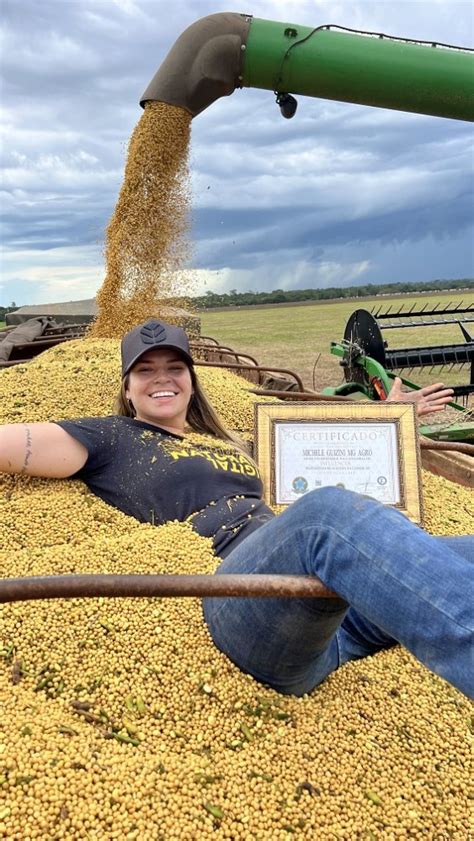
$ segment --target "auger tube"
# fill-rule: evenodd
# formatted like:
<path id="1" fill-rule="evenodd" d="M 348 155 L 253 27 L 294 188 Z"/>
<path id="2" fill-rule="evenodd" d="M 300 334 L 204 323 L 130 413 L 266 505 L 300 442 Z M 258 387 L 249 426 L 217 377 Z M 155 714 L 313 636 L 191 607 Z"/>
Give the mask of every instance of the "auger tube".
<path id="1" fill-rule="evenodd" d="M 219 13 L 202 18 L 190 26 L 178 39 L 141 98 L 142 106 L 150 99 L 181 106 L 195 117 L 220 97 L 232 94 L 236 87 L 260 88 L 279 93 L 289 93 L 462 120 L 474 121 L 474 50 L 392 37 L 376 33 L 361 33 L 331 25 L 319 26 L 315 28 L 265 20 L 233 13 Z"/>

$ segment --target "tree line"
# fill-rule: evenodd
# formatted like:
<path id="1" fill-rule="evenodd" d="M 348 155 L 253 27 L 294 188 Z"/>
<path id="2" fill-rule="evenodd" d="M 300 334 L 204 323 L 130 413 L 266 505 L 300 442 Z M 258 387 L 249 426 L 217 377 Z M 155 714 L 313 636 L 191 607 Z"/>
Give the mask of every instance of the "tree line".
<path id="1" fill-rule="evenodd" d="M 192 303 L 199 309 L 210 309 L 219 307 L 246 306 L 260 304 L 272 304 L 320 300 L 372 297 L 380 295 L 394 295 L 404 293 L 456 290 L 469 290 L 474 288 L 474 278 L 469 278 L 454 280 L 443 279 L 425 282 L 405 282 L 382 284 L 368 284 L 359 286 L 341 287 L 315 288 L 299 290 L 287 290 L 277 289 L 270 292 L 238 292 L 235 288 L 226 293 L 216 293 L 208 290 L 205 295 L 192 298 Z M 6 314 L 18 308 L 16 303 L 12 302 L 10 306 L 0 306 L 0 321 L 4 321 Z"/>
<path id="2" fill-rule="evenodd" d="M 359 286 L 318 288 L 294 290 L 287 290 L 277 289 L 270 292 L 239 292 L 235 289 L 225 293 L 216 293 L 209 290 L 202 296 L 193 297 L 192 302 L 198 309 L 210 309 L 219 307 L 246 306 L 260 304 L 272 304 L 332 299 L 373 297 L 381 295 L 390 295 L 421 292 L 474 289 L 474 278 L 465 278 L 458 280 L 436 280 L 428 282 L 405 282 L 382 284 L 368 284 Z"/>
<path id="3" fill-rule="evenodd" d="M 0 306 L 0 322 L 5 321 L 5 317 L 7 313 L 15 310 L 18 308 L 16 303 L 12 302 L 10 306 Z"/>

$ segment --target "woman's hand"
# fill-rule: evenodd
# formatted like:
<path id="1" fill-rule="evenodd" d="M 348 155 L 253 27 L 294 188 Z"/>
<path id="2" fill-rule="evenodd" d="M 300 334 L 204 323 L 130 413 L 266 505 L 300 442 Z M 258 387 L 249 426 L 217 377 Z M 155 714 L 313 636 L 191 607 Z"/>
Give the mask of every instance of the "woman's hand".
<path id="1" fill-rule="evenodd" d="M 418 417 L 443 410 L 446 406 L 453 398 L 454 393 L 452 388 L 446 388 L 443 383 L 438 383 L 420 388 L 419 390 L 403 391 L 401 378 L 395 377 L 389 396 L 386 400 L 390 401 L 414 403 Z"/>

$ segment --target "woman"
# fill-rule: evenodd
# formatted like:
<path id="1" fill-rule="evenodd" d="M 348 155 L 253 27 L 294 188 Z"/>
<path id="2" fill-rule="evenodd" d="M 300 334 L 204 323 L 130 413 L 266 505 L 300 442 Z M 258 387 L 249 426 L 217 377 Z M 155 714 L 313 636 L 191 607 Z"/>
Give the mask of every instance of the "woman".
<path id="1" fill-rule="evenodd" d="M 185 331 L 154 319 L 130 331 L 122 340 L 122 386 L 115 416 L 48 423 L 4 426 L 0 431 L 0 471 L 55 478 L 76 477 L 82 479 L 97 496 L 137 519 L 158 524 L 172 519 L 189 520 L 199 534 L 212 537 L 215 551 L 223 560 L 216 573 L 269 573 L 315 575 L 340 596 L 334 599 L 207 598 L 203 602 L 205 618 L 216 645 L 242 669 L 282 693 L 300 695 L 310 691 L 338 666 L 401 642 L 424 664 L 470 696 L 474 696 L 473 659 L 474 537 L 437 538 L 427 535 L 394 509 L 340 488 L 325 488 L 306 494 L 277 518 L 264 503 L 258 471 L 238 440 L 225 429 L 199 386 Z M 443 409 L 453 393 L 439 384 L 405 395 L 397 380 L 389 399 L 416 401 L 419 415 Z"/>

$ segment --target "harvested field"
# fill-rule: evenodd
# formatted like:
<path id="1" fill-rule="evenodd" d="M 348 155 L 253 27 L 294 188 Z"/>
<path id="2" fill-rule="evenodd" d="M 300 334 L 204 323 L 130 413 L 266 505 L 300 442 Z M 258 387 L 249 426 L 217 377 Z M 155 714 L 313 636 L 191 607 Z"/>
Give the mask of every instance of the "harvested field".
<path id="1" fill-rule="evenodd" d="M 319 356 L 315 371 L 315 386 L 317 390 L 327 386 L 340 384 L 343 379 L 338 359 L 329 353 L 330 342 L 342 340 L 346 323 L 352 312 L 359 308 L 370 310 L 376 305 L 382 304 L 385 310 L 391 304 L 400 308 L 400 299 L 385 298 L 369 299 L 362 298 L 355 302 L 340 301 L 287 306 L 281 305 L 264 308 L 252 308 L 201 312 L 202 333 L 216 338 L 222 343 L 242 352 L 254 355 L 262 365 L 274 365 L 291 369 L 301 374 L 306 387 L 313 388 L 313 368 Z M 464 341 L 459 326 L 449 325 L 443 327 L 387 330 L 383 333 L 389 348 L 441 344 Z M 438 380 L 456 384 L 469 382 L 469 371 L 466 367 L 463 371 L 415 370 L 411 376 L 414 382 L 423 385 Z M 406 297 L 402 301 L 407 308 L 416 303 L 422 306 L 451 301 L 455 303 L 472 301 L 472 293 L 453 293 L 445 297 L 438 294 Z"/>

